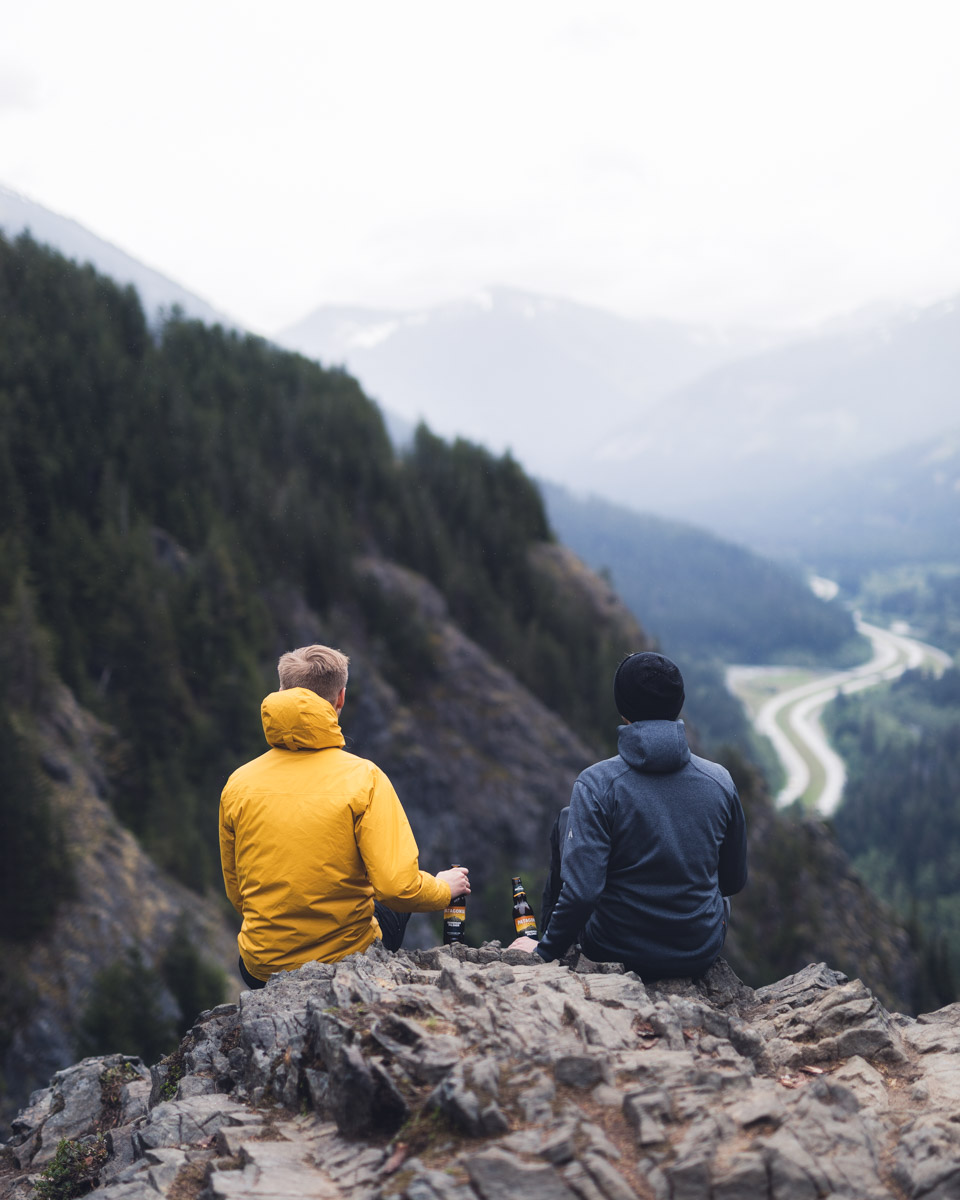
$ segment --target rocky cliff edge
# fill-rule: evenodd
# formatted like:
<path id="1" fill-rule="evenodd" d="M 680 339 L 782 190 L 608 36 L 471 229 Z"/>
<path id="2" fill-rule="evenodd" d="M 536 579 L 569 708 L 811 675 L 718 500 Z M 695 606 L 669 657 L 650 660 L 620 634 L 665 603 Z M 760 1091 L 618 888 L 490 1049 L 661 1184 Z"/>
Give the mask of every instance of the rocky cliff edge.
<path id="1" fill-rule="evenodd" d="M 744 986 L 721 959 L 703 980 L 649 983 L 611 966 L 547 964 L 493 944 L 386 954 L 377 943 L 367 954 L 278 976 L 264 989 L 202 1014 L 177 1052 L 151 1069 L 123 1056 L 89 1059 L 58 1073 L 19 1116 L 0 1163 L 0 1197 L 74 1194 L 49 1191 L 50 1176 L 73 1173 L 104 1200 L 272 1197 L 433 1200 L 623 1200 L 634 1196 L 673 1200 L 953 1197 L 960 1193 L 960 1004 L 915 1019 L 887 1012 L 865 986 L 818 964 L 756 992 Z"/>

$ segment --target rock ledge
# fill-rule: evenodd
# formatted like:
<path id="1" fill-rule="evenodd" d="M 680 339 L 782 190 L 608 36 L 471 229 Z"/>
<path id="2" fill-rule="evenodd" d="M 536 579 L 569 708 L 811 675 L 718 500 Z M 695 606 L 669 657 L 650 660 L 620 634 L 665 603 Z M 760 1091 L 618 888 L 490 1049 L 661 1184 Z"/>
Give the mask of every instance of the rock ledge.
<path id="1" fill-rule="evenodd" d="M 176 1053 L 150 1069 L 122 1055 L 86 1060 L 56 1075 L 18 1116 L 0 1162 L 0 1198 L 25 1200 L 62 1139 L 104 1142 L 108 1154 L 92 1194 L 105 1200 L 322 1197 L 326 1200 L 493 1200 L 513 1194 L 526 1200 L 760 1200 L 960 1196 L 960 1004 L 915 1020 L 886 1012 L 868 989 L 819 963 L 757 992 L 744 986 L 721 959 L 702 981 L 677 980 L 645 985 L 635 974 L 582 961 L 573 969 L 491 945 L 387 954 L 378 946 L 336 964 L 310 964 L 201 1016 Z"/>

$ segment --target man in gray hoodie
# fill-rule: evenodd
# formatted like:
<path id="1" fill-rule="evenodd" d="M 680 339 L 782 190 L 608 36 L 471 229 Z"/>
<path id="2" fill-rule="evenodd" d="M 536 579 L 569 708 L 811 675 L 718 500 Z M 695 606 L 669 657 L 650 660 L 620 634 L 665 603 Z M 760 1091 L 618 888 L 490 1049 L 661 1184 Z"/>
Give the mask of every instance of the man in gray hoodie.
<path id="1" fill-rule="evenodd" d="M 618 667 L 614 683 L 614 698 L 625 724 L 619 728 L 618 755 L 585 769 L 574 784 L 570 805 L 559 817 L 551 840 L 560 853 L 559 864 L 555 859 L 545 895 L 544 932 L 538 944 L 527 937 L 514 944 L 534 951 L 548 961 L 561 957 L 575 941 L 592 960 L 620 962 L 646 979 L 702 976 L 718 956 L 725 938 L 730 896 L 742 890 L 747 879 L 745 819 L 737 791 L 725 767 L 691 754 L 679 716 L 685 698 L 682 676 L 674 663 L 659 653 L 643 652 L 630 655 Z"/>

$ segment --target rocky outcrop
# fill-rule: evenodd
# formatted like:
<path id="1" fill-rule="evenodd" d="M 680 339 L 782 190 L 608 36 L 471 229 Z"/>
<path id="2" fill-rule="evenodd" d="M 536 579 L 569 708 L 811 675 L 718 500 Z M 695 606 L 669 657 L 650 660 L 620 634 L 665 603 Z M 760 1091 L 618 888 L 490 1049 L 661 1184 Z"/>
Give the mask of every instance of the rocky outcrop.
<path id="1" fill-rule="evenodd" d="M 0 1165 L 0 1198 L 26 1198 L 65 1138 L 89 1149 L 78 1158 L 99 1171 L 93 1194 L 106 1200 L 133 1198 L 351 1197 L 357 1200 L 493 1200 L 513 1194 L 529 1200 L 791 1200 L 829 1198 L 953 1197 L 960 1191 L 960 1005 L 915 1020 L 887 1012 L 867 988 L 819 964 L 756 992 L 744 986 L 721 959 L 702 981 L 647 983 L 615 966 L 549 964 L 494 944 L 387 954 L 379 946 L 336 964 L 314 963 L 202 1015 L 176 1053 L 150 1070 L 122 1056 L 87 1060 L 56 1075 L 19 1116 Z"/>

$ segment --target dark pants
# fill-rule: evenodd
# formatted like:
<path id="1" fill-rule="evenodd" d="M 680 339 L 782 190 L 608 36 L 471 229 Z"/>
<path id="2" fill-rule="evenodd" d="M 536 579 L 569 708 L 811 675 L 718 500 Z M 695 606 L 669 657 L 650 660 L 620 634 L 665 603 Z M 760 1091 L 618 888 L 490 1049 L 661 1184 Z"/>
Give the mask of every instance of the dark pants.
<path id="1" fill-rule="evenodd" d="M 411 913 L 396 913 L 378 901 L 374 901 L 374 914 L 380 926 L 382 942 L 386 950 L 395 951 L 401 947 Z M 238 961 L 239 972 L 245 984 L 251 989 L 259 989 L 265 987 L 265 982 L 258 979 L 249 972 L 241 957 Z"/>

